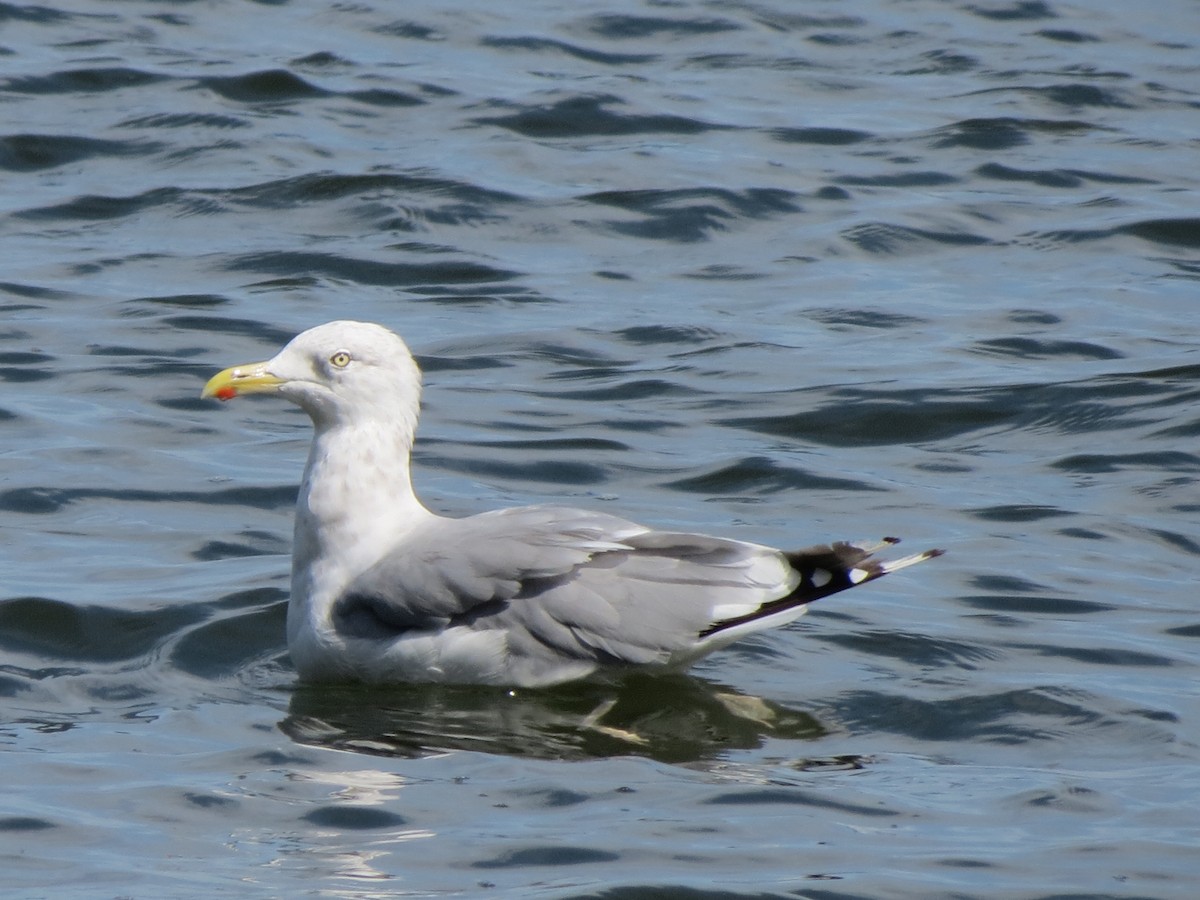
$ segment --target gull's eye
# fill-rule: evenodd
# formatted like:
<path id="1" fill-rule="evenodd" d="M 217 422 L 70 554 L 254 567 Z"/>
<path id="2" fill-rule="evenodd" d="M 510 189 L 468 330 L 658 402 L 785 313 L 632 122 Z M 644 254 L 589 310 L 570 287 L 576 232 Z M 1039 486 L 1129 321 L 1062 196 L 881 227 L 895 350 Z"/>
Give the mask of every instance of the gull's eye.
<path id="1" fill-rule="evenodd" d="M 351 362 L 351 357 L 349 353 L 345 351 L 338 351 L 331 356 L 330 359 L 331 364 L 337 368 L 344 368 Z"/>

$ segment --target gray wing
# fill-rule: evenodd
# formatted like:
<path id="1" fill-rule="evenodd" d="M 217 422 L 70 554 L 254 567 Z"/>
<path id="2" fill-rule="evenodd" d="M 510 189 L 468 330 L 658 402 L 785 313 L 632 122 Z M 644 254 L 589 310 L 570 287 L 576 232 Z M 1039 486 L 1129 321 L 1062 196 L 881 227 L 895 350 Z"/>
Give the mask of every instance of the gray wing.
<path id="1" fill-rule="evenodd" d="M 348 585 L 334 607 L 341 627 L 353 631 L 355 625 L 370 628 L 372 616 L 380 627 L 394 631 L 437 628 L 515 597 L 529 580 L 560 576 L 591 560 L 598 553 L 627 549 L 625 538 L 645 532 L 645 528 L 612 516 L 551 507 L 526 507 L 496 511 L 460 519 L 438 518 L 406 538 Z"/>
<path id="2" fill-rule="evenodd" d="M 351 583 L 335 606 L 335 624 L 347 635 L 380 638 L 455 625 L 476 630 L 504 629 L 510 657 L 525 659 L 527 666 L 552 668 L 566 661 L 665 663 L 690 652 L 715 622 L 753 616 L 764 604 L 790 594 L 801 578 L 781 552 L 757 545 L 694 534 L 656 532 L 615 517 L 549 506 L 497 511 L 463 519 L 442 519 L 403 543 Z"/>
<path id="3" fill-rule="evenodd" d="M 626 539 L 627 549 L 599 554 L 587 563 L 557 577 L 530 580 L 498 618 L 509 623 L 509 649 L 534 658 L 548 650 L 566 656 L 608 662 L 644 664 L 671 664 L 687 662 L 729 641 L 712 634 L 714 627 L 727 620 L 754 620 L 766 604 L 792 594 L 801 578 L 782 553 L 763 546 L 697 534 L 647 531 Z"/>

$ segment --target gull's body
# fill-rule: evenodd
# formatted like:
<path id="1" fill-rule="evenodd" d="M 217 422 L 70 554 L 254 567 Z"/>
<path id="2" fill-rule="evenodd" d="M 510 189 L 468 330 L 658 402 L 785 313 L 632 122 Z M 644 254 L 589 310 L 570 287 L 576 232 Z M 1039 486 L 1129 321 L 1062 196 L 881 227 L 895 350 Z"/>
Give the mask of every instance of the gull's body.
<path id="1" fill-rule="evenodd" d="M 242 393 L 276 392 L 307 410 L 316 428 L 298 498 L 287 625 L 289 650 L 300 677 L 317 680 L 410 681 L 538 686 L 584 677 L 604 668 L 637 665 L 682 667 L 746 634 L 790 621 L 804 614 L 808 602 L 938 554 L 931 550 L 887 563 L 872 560 L 876 547 L 841 542 L 791 554 L 750 543 L 701 535 L 658 531 L 605 514 L 560 507 L 522 507 L 455 519 L 438 516 L 422 506 L 411 488 L 410 459 L 419 410 L 420 372 L 401 338 L 378 324 L 334 321 L 303 333 L 267 362 L 227 369 L 210 380 L 203 395 L 229 399 Z"/>

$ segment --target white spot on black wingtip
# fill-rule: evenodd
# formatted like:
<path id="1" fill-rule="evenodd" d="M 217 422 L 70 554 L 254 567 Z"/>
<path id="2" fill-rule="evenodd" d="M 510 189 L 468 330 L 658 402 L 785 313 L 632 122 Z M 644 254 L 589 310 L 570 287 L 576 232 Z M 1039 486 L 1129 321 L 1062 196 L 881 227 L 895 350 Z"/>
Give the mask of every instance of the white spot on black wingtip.
<path id="1" fill-rule="evenodd" d="M 847 576 L 851 583 L 855 585 L 859 584 L 869 578 L 871 573 L 867 570 L 856 567 L 847 570 Z"/>
<path id="2" fill-rule="evenodd" d="M 833 577 L 832 573 L 828 570 L 823 568 L 815 568 L 811 575 L 810 579 L 811 583 L 814 588 L 821 588 L 829 584 Z"/>

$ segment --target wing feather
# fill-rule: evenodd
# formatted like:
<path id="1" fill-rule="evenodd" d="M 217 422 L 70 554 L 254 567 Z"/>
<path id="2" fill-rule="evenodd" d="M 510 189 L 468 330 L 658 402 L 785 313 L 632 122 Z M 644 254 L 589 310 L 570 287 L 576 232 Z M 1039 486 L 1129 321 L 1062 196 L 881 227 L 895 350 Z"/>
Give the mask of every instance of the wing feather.
<path id="1" fill-rule="evenodd" d="M 684 665 L 750 632 L 799 618 L 811 601 L 937 554 L 932 551 L 884 564 L 870 559 L 879 546 L 842 542 L 788 554 L 761 545 L 698 534 L 653 531 L 615 517 L 564 508 L 530 506 L 460 519 L 439 519 L 398 544 L 348 586 L 334 606 L 334 626 L 348 638 L 372 638 L 383 659 L 406 659 L 413 654 L 432 654 L 423 671 L 448 671 L 472 656 L 467 648 L 481 646 L 498 655 L 490 666 L 511 683 L 534 686 L 582 676 L 607 664 Z"/>
<path id="2" fill-rule="evenodd" d="M 345 587 L 334 606 L 335 623 L 349 631 L 427 629 L 445 626 L 451 619 L 477 614 L 483 608 L 512 599 L 530 582 L 561 577 L 589 561 L 595 554 L 627 549 L 624 540 L 647 529 L 613 516 L 553 507 L 529 507 L 491 512 L 460 519 L 437 519 L 415 534 L 406 537 Z"/>
<path id="3" fill-rule="evenodd" d="M 798 577 L 782 553 L 759 545 L 696 534 L 652 531 L 619 518 L 584 511 L 551 507 L 530 507 L 487 513 L 463 519 L 442 519 L 400 544 L 351 582 L 334 606 L 334 623 L 349 636 L 377 638 L 455 626 L 482 631 L 500 629 L 505 633 L 510 657 L 524 659 L 527 665 L 550 675 L 565 662 L 666 663 L 693 650 L 699 635 L 729 613 L 753 610 L 792 591 Z"/>

